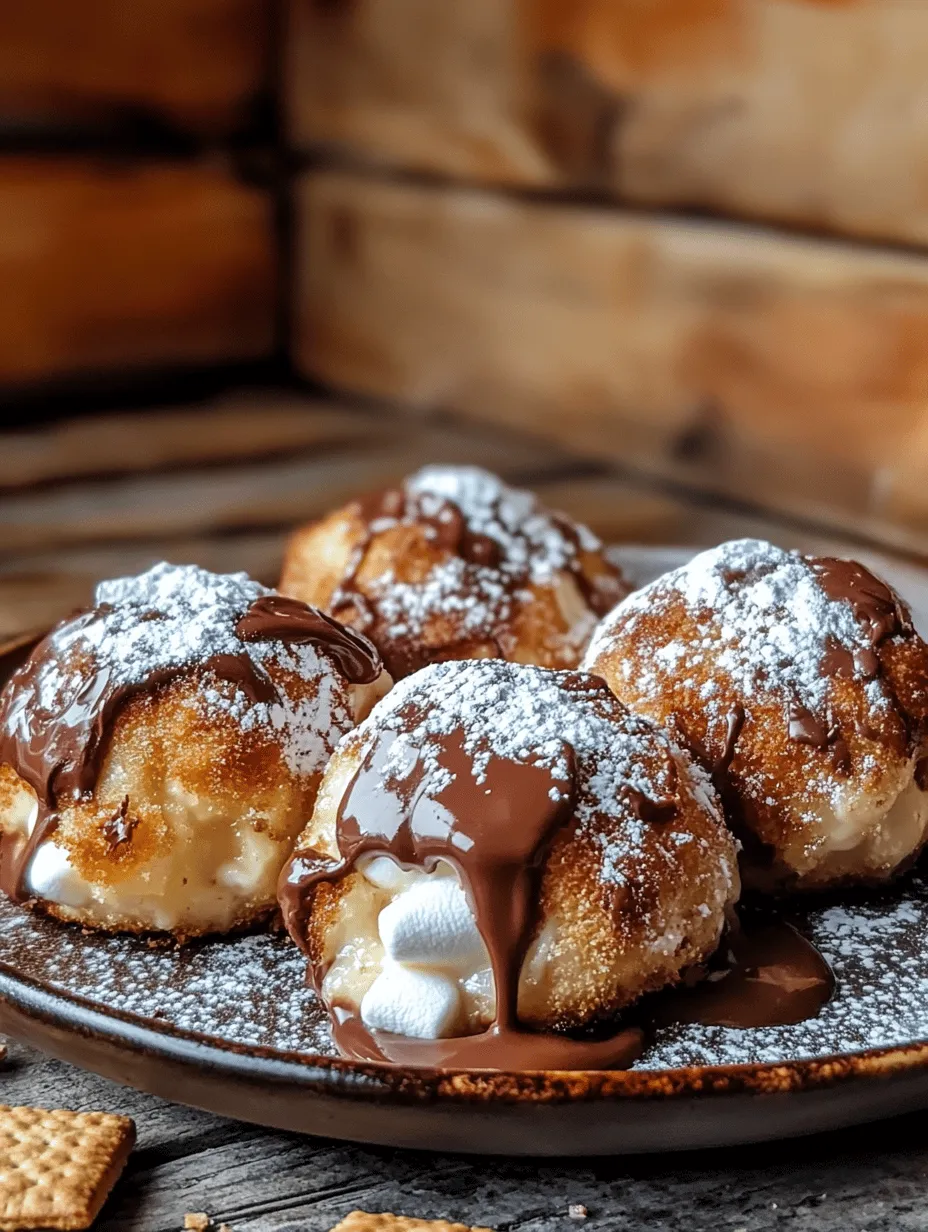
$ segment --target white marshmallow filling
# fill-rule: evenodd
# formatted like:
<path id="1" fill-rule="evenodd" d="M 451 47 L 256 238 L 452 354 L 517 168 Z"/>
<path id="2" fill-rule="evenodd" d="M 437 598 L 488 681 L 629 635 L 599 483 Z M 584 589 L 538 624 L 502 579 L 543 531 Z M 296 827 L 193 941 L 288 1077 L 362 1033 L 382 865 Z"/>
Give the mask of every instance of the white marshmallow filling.
<path id="1" fill-rule="evenodd" d="M 376 896 L 370 921 L 378 936 L 375 946 L 351 946 L 341 953 L 323 982 L 323 992 L 329 1002 L 346 999 L 359 1005 L 360 1018 L 367 1028 L 420 1039 L 448 1038 L 482 1028 L 493 1016 L 495 999 L 488 952 L 455 869 L 445 861 L 439 861 L 434 871 L 414 870 L 406 873 L 389 857 L 375 857 L 360 868 L 367 883 L 381 893 Z M 359 978 L 361 965 L 366 968 L 367 978 Z"/>
<path id="2" fill-rule="evenodd" d="M 236 826 L 217 821 L 211 802 L 169 785 L 167 806 L 178 830 L 173 853 L 151 862 L 114 884 L 105 886 L 88 881 L 75 868 L 66 849 L 50 836 L 38 845 L 25 872 L 25 889 L 35 898 L 63 908 L 83 911 L 104 922 L 115 915 L 126 916 L 144 928 L 169 931 L 182 926 L 227 926 L 244 904 L 259 896 L 272 900 L 277 873 L 284 853 L 283 844 L 256 830 L 247 815 Z M 38 804 L 24 791 L 19 798 L 29 802 L 29 812 L 23 810 L 14 826 L 26 839 L 32 836 L 38 817 Z"/>

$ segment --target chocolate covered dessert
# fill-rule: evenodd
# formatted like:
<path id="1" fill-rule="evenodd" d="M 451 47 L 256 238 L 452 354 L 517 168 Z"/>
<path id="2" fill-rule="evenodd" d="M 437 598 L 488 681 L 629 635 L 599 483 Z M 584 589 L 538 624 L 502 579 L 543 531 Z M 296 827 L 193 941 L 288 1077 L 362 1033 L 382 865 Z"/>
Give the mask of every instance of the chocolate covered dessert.
<path id="1" fill-rule="evenodd" d="M 496 658 L 560 669 L 576 667 L 596 622 L 629 591 L 617 567 L 606 560 L 599 540 L 586 528 L 544 507 L 532 493 L 507 486 L 496 476 L 478 468 L 429 466 L 408 477 L 400 486 L 357 500 L 292 536 L 279 589 L 326 610 L 366 634 L 377 646 L 396 680 L 432 662 L 454 659 Z"/>
<path id="2" fill-rule="evenodd" d="M 621 1065 L 641 1046 L 637 1028 L 596 1040 L 563 1034 L 607 1024 L 642 995 L 673 984 L 715 952 L 739 888 L 736 853 L 708 776 L 651 722 L 631 715 L 597 677 L 488 660 L 436 664 L 401 682 L 337 749 L 321 786 L 314 815 L 281 877 L 280 896 L 286 926 L 308 956 L 310 976 L 332 1013 L 336 1041 L 349 1056 L 482 1068 L 577 1068 Z"/>
<path id="3" fill-rule="evenodd" d="M 312 808 L 323 771 L 339 738 L 352 728 L 390 684 L 373 645 L 318 610 L 270 592 L 242 574 L 220 575 L 162 564 L 142 575 L 100 584 L 92 608 L 63 621 L 40 642 L 0 694 L 0 887 L 16 901 L 41 904 L 51 914 L 105 930 L 162 931 L 181 937 L 228 930 L 266 916 L 274 909 L 276 878 Z"/>
<path id="4" fill-rule="evenodd" d="M 928 647 L 915 630 L 907 606 L 890 587 L 854 561 L 799 555 L 758 540 L 741 540 L 707 551 L 623 601 L 599 626 L 584 665 L 604 678 L 622 702 L 666 728 L 711 771 L 733 829 L 744 844 L 743 869 L 747 882 L 766 889 L 813 888 L 886 881 L 913 860 L 928 835 Z"/>

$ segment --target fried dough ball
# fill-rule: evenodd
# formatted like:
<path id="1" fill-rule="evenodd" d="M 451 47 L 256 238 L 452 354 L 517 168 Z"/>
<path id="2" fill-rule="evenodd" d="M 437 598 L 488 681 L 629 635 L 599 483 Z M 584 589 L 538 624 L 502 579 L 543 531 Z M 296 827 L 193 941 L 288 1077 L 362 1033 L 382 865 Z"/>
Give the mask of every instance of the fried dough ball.
<path id="1" fill-rule="evenodd" d="M 912 627 L 908 608 L 886 584 L 856 562 L 799 555 L 758 540 L 741 540 L 707 551 L 628 598 L 603 620 L 586 655 L 585 667 L 603 677 L 623 703 L 669 729 L 713 774 L 736 833 L 744 840 L 744 879 L 763 889 L 827 887 L 842 883 L 885 881 L 914 858 L 928 832 L 926 737 L 928 730 L 928 648 Z"/>
<path id="2" fill-rule="evenodd" d="M 485 660 L 432 665 L 400 683 L 337 749 L 323 780 L 313 818 L 280 882 L 286 922 L 307 953 L 317 986 L 333 1013 L 359 1015 L 366 1028 L 430 1040 L 479 1033 L 495 1020 L 497 995 L 488 948 L 493 936 L 519 937 L 517 1019 L 530 1027 L 559 1030 L 606 1021 L 643 994 L 677 982 L 682 972 L 713 953 L 739 889 L 736 852 L 707 775 L 650 722 L 630 714 L 595 676 Z M 516 890 L 500 893 L 497 878 L 510 860 L 539 871 L 525 920 L 519 921 Z M 551 831 L 539 826 L 546 809 L 560 809 Z"/>
<path id="3" fill-rule="evenodd" d="M 321 613 L 281 598 L 241 574 L 223 576 L 163 564 L 140 576 L 100 584 L 93 609 L 60 623 L 36 648 L 0 696 L 0 885 L 16 900 L 39 904 L 51 914 L 102 930 L 165 931 L 180 938 L 247 925 L 275 909 L 277 875 L 313 808 L 321 775 L 338 740 L 364 716 L 390 683 L 372 646 Z"/>
<path id="4" fill-rule="evenodd" d="M 401 486 L 355 501 L 293 535 L 286 556 L 279 589 L 325 609 L 366 634 L 377 646 L 396 680 L 431 662 L 469 658 L 497 658 L 561 669 L 576 667 L 597 620 L 629 591 L 618 568 L 604 557 L 601 544 L 589 530 L 546 508 L 529 492 L 508 487 L 497 476 L 476 468 L 429 466 L 407 478 Z"/>

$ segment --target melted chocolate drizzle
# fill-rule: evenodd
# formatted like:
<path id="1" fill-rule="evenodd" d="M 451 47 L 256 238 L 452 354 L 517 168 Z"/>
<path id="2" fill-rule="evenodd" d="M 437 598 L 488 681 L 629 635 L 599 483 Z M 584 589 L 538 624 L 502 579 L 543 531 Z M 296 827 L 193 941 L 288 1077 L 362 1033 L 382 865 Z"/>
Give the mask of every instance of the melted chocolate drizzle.
<path id="1" fill-rule="evenodd" d="M 515 762 L 490 754 L 479 784 L 461 730 L 440 738 L 434 770 L 444 785 L 432 795 L 428 790 L 429 773 L 420 759 L 398 779 L 387 768 L 396 733 L 384 731 L 373 743 L 341 801 L 337 821 L 338 862 L 329 861 L 313 852 L 298 852 L 281 876 L 280 897 L 285 924 L 298 945 L 307 952 L 306 921 L 313 890 L 321 882 L 337 882 L 353 869 L 362 855 L 387 855 L 404 868 L 432 869 L 442 859 L 457 868 L 488 952 L 496 990 L 496 1017 L 490 1028 L 480 1034 L 439 1041 L 408 1040 L 368 1031 L 357 1017 L 335 1018 L 332 1032 L 342 1050 L 359 1059 L 392 1060 L 415 1056 L 419 1063 L 480 1068 L 585 1068 L 627 1064 L 641 1050 L 642 1036 L 636 1028 L 609 1040 L 587 1041 L 534 1033 L 521 1027 L 517 1015 L 519 975 L 535 924 L 540 873 L 552 837 L 574 815 L 574 751 L 565 744 L 563 751 L 570 770 L 568 781 L 554 777 L 549 767 L 531 761 Z M 326 969 L 311 960 L 311 975 L 318 990 Z M 668 815 L 668 801 L 646 802 L 664 820 Z M 650 811 L 636 797 L 634 804 L 639 814 Z"/>
<path id="2" fill-rule="evenodd" d="M 736 751 L 737 743 L 743 729 L 746 715 L 743 706 L 737 703 L 726 716 L 725 738 L 721 752 L 714 762 L 711 769 L 713 781 L 718 791 L 723 795 L 728 783 L 728 774 Z"/>
<path id="3" fill-rule="evenodd" d="M 868 625 L 869 639 L 873 650 L 885 639 L 898 635 L 910 635 L 913 631 L 910 616 L 894 591 L 862 565 L 852 560 L 827 557 L 812 558 L 808 561 L 828 597 L 834 601 L 846 601 L 851 605 L 856 620 Z"/>
<path id="4" fill-rule="evenodd" d="M 377 622 L 377 614 L 371 602 L 359 587 L 358 576 L 375 536 L 393 526 L 402 524 L 424 526 L 433 545 L 476 566 L 493 569 L 501 565 L 502 548 L 494 538 L 471 530 L 464 513 L 456 503 L 448 498 L 396 487 L 372 493 L 355 501 L 353 510 L 363 527 L 362 535 L 351 554 L 343 575 L 329 599 L 328 608 L 335 615 L 352 611 L 351 624 L 364 632 L 371 632 Z M 568 518 L 552 513 L 549 518 L 574 549 L 565 563 L 588 605 L 597 616 L 603 616 L 629 592 L 617 571 L 592 579 L 588 578 L 582 567 L 582 549 L 578 529 Z M 437 658 L 453 657 L 454 647 L 443 646 L 432 658 L 423 658 L 421 647 L 414 646 L 409 639 L 392 637 L 379 646 L 386 667 L 397 680 Z M 498 658 L 506 657 L 494 630 L 488 630 L 485 638 L 494 644 Z M 525 569 L 511 578 L 514 585 L 525 584 L 529 577 L 527 564 Z"/>
<path id="5" fill-rule="evenodd" d="M 310 643 L 329 653 L 346 679 L 352 684 L 368 684 L 378 679 L 382 669 L 381 659 L 375 647 L 363 635 L 333 619 L 318 609 L 294 599 L 271 593 L 256 599 L 237 623 L 236 634 L 243 642 L 280 641 L 291 643 Z"/>
<path id="6" fill-rule="evenodd" d="M 129 816 L 130 797 L 126 795 L 114 815 L 103 824 L 102 831 L 107 850 L 110 855 L 115 854 L 120 847 L 131 842 L 132 835 L 139 822 L 139 818 Z"/>
<path id="7" fill-rule="evenodd" d="M 829 600 L 850 603 L 856 620 L 866 628 L 869 645 L 851 649 L 831 640 L 826 647 L 821 666 L 822 675 L 851 679 L 861 675 L 866 680 L 875 679 L 881 671 L 878 649 L 883 642 L 892 637 L 913 635 L 914 628 L 907 610 L 893 590 L 862 565 L 852 560 L 828 557 L 806 557 L 809 564 Z M 815 715 L 795 700 L 790 706 L 787 715 L 788 732 L 791 740 L 821 749 L 832 748 L 835 771 L 844 775 L 850 773 L 851 761 L 848 745 L 838 726 L 830 719 Z M 876 734 L 864 723 L 861 734 L 874 739 Z"/>
<path id="8" fill-rule="evenodd" d="M 395 732 L 384 731 L 375 739 L 345 793 L 337 814 L 338 861 L 309 850 L 298 851 L 281 875 L 279 894 L 284 921 L 293 939 L 310 958 L 309 976 L 319 992 L 328 967 L 314 959 L 306 928 L 314 892 L 321 883 L 336 883 L 356 868 L 362 855 L 390 856 L 402 868 L 432 870 L 440 859 L 457 868 L 490 957 L 496 992 L 496 1021 L 481 1034 L 432 1041 L 406 1038 L 368 1029 L 353 1010 L 333 1005 L 332 1035 L 343 1054 L 357 1060 L 471 1069 L 559 1069 L 623 1068 L 643 1052 L 648 1020 L 629 1024 L 606 1040 L 533 1032 L 519 1025 L 517 1006 L 520 971 L 535 928 L 540 872 L 553 835 L 573 817 L 575 798 L 573 750 L 563 746 L 571 772 L 569 783 L 553 777 L 548 768 L 529 761 L 515 762 L 490 755 L 479 784 L 461 730 L 440 738 L 436 767 L 444 785 L 433 795 L 428 792 L 429 773 L 419 759 L 398 777 L 388 770 Z M 742 1026 L 798 1021 L 818 1011 L 834 989 L 826 963 L 814 948 L 791 931 L 784 937 L 755 941 L 739 933 L 731 939 L 724 966 L 713 973 L 714 982 L 724 981 L 724 1022 Z M 636 790 L 628 795 L 638 818 L 657 825 L 671 819 L 677 808 L 672 799 L 652 801 Z M 714 992 L 704 1003 L 692 1002 L 681 1021 L 721 1022 L 718 994 Z M 757 986 L 777 993 L 757 1003 Z"/>
<path id="9" fill-rule="evenodd" d="M 34 644 L 28 658 L 13 672 L 0 699 L 0 764 L 8 764 L 37 793 L 39 812 L 31 837 L 0 833 L 0 889 L 17 902 L 27 900 L 25 878 L 35 850 L 58 826 L 56 811 L 61 802 L 85 799 L 94 789 L 115 719 L 127 702 L 136 695 L 152 693 L 193 670 L 218 677 L 244 692 L 252 703 L 273 703 L 280 697 L 271 679 L 245 652 L 215 654 L 196 664 L 180 663 L 151 670 L 141 681 L 127 682 L 87 651 L 75 657 L 72 669 L 80 674 L 82 683 L 77 693 L 52 707 L 41 704 L 40 673 L 47 658 L 58 654 L 53 639 L 60 626 Z M 235 633 L 243 641 L 312 642 L 331 654 L 343 675 L 352 683 L 366 683 L 380 674 L 380 656 L 366 639 L 306 604 L 270 594 L 254 601 L 238 622 Z M 77 634 L 113 610 L 110 604 L 100 604 L 65 621 Z M 124 837 L 114 828 L 115 845 L 131 838 L 131 827 Z M 161 619 L 161 612 L 149 611 L 141 619 Z"/>
<path id="10" fill-rule="evenodd" d="M 745 1029 L 794 1024 L 815 1016 L 835 993 L 834 973 L 820 952 L 787 922 L 779 920 L 743 927 L 737 924 L 729 930 L 719 949 L 697 983 L 658 994 L 645 1012 L 651 1024 L 663 1026 L 690 1023 Z"/>

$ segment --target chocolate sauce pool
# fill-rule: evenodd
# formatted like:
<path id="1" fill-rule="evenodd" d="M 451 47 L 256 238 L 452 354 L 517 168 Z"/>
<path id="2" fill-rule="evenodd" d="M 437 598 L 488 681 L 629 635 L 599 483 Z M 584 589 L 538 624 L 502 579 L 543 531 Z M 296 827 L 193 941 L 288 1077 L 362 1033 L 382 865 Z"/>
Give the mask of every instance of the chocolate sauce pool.
<path id="1" fill-rule="evenodd" d="M 496 992 L 496 1020 L 481 1034 L 432 1041 L 408 1038 L 368 1029 L 351 1008 L 332 1006 L 332 1035 L 341 1052 L 352 1059 L 452 1068 L 517 1070 L 623 1068 L 643 1053 L 649 1026 L 670 1021 L 751 1027 L 793 1023 L 815 1015 L 835 990 L 830 968 L 815 948 L 787 924 L 768 925 L 757 931 L 731 931 L 719 957 L 697 987 L 649 999 L 617 1034 L 605 1039 L 533 1032 L 520 1025 L 517 1014 L 519 974 L 534 931 L 540 874 L 552 837 L 573 816 L 575 795 L 573 750 L 565 745 L 570 781 L 555 778 L 547 766 L 489 755 L 479 783 L 461 729 L 437 738 L 437 763 L 426 768 L 422 760 L 397 768 L 391 761 L 396 732 L 384 730 L 374 740 L 341 800 L 335 833 L 341 859 L 333 860 L 310 850 L 298 851 L 281 875 L 279 894 L 286 929 L 310 959 L 309 976 L 319 992 L 328 967 L 314 956 L 306 931 L 314 891 L 323 883 L 339 883 L 363 856 L 388 856 L 402 868 L 433 870 L 440 859 L 456 867 L 488 951 Z M 676 811 L 671 801 L 633 800 L 637 817 L 648 824 L 664 824 Z M 589 676 L 590 688 L 602 684 Z"/>

